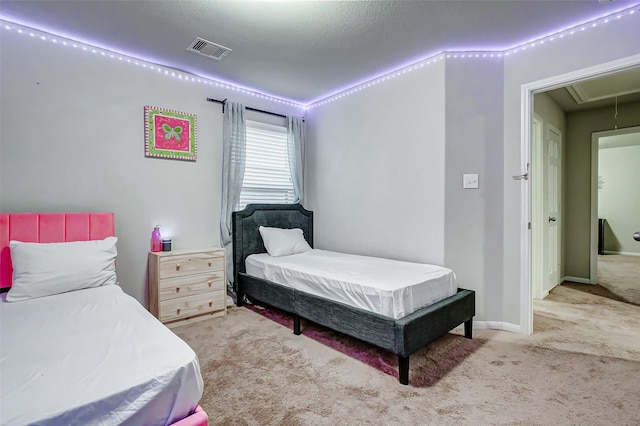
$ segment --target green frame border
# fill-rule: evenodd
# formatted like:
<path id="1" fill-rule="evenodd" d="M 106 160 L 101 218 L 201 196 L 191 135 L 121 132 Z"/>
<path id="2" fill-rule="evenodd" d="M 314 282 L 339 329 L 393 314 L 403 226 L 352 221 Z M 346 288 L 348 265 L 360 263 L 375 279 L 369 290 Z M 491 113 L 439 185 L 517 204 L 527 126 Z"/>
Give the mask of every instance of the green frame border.
<path id="1" fill-rule="evenodd" d="M 184 113 L 173 110 L 146 105 L 144 108 L 145 114 L 145 156 L 150 157 L 196 161 L 197 155 L 197 137 L 196 133 L 197 119 L 195 114 Z M 160 149 L 155 147 L 155 131 L 154 119 L 156 115 L 162 115 L 189 121 L 190 125 L 189 139 L 189 152 Z"/>

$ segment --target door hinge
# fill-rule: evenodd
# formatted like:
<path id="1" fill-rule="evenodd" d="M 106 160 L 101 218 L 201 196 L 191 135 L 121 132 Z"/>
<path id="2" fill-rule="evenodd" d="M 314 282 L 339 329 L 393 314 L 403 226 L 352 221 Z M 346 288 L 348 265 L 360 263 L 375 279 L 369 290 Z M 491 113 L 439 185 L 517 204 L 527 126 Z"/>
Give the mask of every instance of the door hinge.
<path id="1" fill-rule="evenodd" d="M 531 227 L 531 222 L 528 222 L 528 227 L 527 227 L 530 231 Z"/>

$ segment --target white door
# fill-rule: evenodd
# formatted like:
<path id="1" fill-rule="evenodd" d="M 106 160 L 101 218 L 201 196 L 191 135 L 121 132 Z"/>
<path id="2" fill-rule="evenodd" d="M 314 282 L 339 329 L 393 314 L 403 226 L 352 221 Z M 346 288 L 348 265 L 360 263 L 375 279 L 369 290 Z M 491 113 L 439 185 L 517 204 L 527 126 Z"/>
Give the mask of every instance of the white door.
<path id="1" fill-rule="evenodd" d="M 560 284 L 560 251 L 561 247 L 560 230 L 560 175 L 561 153 L 561 136 L 558 130 L 550 127 L 547 132 L 545 151 L 546 151 L 545 189 L 546 229 L 544 264 L 545 264 L 545 275 L 544 292 L 547 293 L 557 285 Z"/>

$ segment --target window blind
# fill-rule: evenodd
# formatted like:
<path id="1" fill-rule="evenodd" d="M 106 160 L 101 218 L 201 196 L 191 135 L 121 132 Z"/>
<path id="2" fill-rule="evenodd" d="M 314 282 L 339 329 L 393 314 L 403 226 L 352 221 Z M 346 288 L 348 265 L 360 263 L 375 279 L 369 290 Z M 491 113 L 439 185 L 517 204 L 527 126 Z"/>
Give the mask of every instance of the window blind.
<path id="1" fill-rule="evenodd" d="M 247 204 L 256 203 L 293 203 L 295 197 L 288 157 L 286 128 L 278 126 L 246 120 L 246 160 L 245 171 L 238 209 L 243 209 Z"/>

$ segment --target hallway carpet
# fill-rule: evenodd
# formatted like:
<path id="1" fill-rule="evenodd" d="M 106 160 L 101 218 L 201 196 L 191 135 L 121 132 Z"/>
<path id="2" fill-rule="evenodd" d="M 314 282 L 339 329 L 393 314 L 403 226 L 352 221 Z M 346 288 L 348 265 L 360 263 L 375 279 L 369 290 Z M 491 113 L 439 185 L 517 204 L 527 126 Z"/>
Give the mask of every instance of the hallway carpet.
<path id="1" fill-rule="evenodd" d="M 640 256 L 614 255 L 598 255 L 598 276 L 599 284 L 624 300 L 630 303 L 640 306 Z"/>

